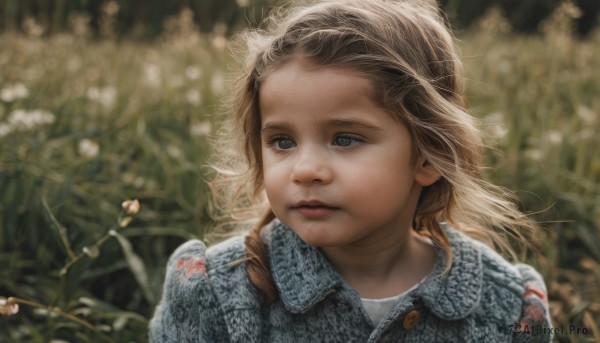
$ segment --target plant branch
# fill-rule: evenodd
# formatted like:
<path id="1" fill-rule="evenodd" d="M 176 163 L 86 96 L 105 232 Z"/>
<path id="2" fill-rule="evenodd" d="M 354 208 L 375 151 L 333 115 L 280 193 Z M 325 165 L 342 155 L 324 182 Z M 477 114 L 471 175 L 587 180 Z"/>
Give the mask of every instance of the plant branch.
<path id="1" fill-rule="evenodd" d="M 16 303 L 26 305 L 37 308 L 44 309 L 57 315 L 67 318 L 80 324 L 84 326 L 93 331 L 97 331 L 95 327 L 90 323 L 71 314 L 63 311 L 59 308 L 46 306 L 42 304 L 32 301 L 20 298 L 14 297 L 10 297 L 7 299 L 9 303 Z"/>

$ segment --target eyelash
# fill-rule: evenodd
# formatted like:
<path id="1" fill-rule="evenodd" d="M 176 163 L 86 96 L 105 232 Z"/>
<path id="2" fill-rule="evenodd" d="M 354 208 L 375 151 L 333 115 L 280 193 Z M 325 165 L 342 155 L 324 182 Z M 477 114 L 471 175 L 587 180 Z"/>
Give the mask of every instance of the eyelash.
<path id="1" fill-rule="evenodd" d="M 334 138 L 334 142 L 337 139 L 341 138 L 343 139 L 347 139 L 351 141 L 350 145 L 346 146 L 341 146 L 347 149 L 349 149 L 353 148 L 353 147 L 358 144 L 352 144 L 352 142 L 364 143 L 364 141 L 360 136 L 349 134 L 339 134 Z"/>
<path id="2" fill-rule="evenodd" d="M 290 137 L 286 136 L 273 136 L 275 137 L 271 137 L 267 142 L 267 145 L 270 147 L 274 148 L 276 150 L 280 151 L 285 150 L 289 150 L 287 149 L 282 149 L 277 147 L 276 144 L 276 143 L 281 141 L 284 140 L 289 140 L 293 142 L 293 141 Z"/>
<path id="3" fill-rule="evenodd" d="M 333 139 L 334 143 L 338 139 L 347 139 L 351 141 L 349 145 L 337 145 L 344 149 L 349 150 L 355 148 L 359 144 L 365 142 L 360 136 L 349 134 L 338 134 Z M 284 140 L 289 140 L 295 145 L 293 139 L 288 136 L 282 136 L 273 136 L 267 141 L 267 145 L 273 148 L 278 151 L 284 151 L 292 148 L 284 149 L 280 148 L 276 146 L 277 142 Z M 352 144 L 352 142 L 357 142 L 358 144 Z"/>

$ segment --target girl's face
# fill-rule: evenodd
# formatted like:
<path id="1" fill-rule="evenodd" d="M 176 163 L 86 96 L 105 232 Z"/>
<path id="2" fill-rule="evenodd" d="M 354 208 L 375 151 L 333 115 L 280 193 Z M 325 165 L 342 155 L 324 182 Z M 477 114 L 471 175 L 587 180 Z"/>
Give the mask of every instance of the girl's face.
<path id="1" fill-rule="evenodd" d="M 262 166 L 266 193 L 274 214 L 300 236 L 306 243 L 318 247 L 344 247 L 365 245 L 397 238 L 406 238 L 409 233 L 421 187 L 435 182 L 438 175 L 423 164 L 421 158 L 411 163 L 411 138 L 407 129 L 373 101 L 373 90 L 369 80 L 350 70 L 318 67 L 295 58 L 278 67 L 265 78 L 260 90 Z"/>

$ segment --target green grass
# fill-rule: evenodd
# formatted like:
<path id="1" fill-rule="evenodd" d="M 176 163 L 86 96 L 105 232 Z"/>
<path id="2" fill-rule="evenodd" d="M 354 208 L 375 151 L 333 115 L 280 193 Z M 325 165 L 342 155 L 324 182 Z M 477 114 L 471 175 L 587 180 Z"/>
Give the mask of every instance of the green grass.
<path id="1" fill-rule="evenodd" d="M 467 76 L 467 94 L 471 113 L 483 119 L 488 133 L 488 142 L 493 148 L 488 150 L 489 177 L 497 183 L 515 191 L 521 200 L 522 209 L 538 221 L 542 228 L 536 247 L 538 251 L 530 256 L 530 261 L 544 274 L 549 290 L 551 310 L 555 327 L 572 324 L 595 330 L 595 340 L 600 340 L 600 293 L 598 289 L 600 282 L 600 154 L 597 149 L 600 142 L 600 86 L 599 33 L 585 41 L 576 41 L 558 32 L 540 36 L 491 35 L 484 33 L 466 35 L 460 43 Z M 591 341 L 591 336 L 560 336 L 558 341 Z"/>
<path id="2" fill-rule="evenodd" d="M 202 237 L 210 221 L 207 215 L 207 187 L 205 181 L 206 134 L 211 130 L 211 118 L 215 115 L 229 59 L 195 36 L 181 37 L 153 45 L 81 41 L 67 35 L 44 40 L 12 35 L 2 35 L 0 43 L 4 47 L 0 53 L 0 91 L 4 90 L 4 101 L 0 101 L 0 125 L 4 125 L 0 147 L 0 295 L 29 299 L 79 314 L 95 324 L 112 326 L 109 336 L 116 341 L 143 341 L 148 319 L 159 297 L 166 259 L 176 245 L 192 237 Z M 45 341 L 53 337 L 82 342 L 99 339 L 85 330 L 75 339 L 75 323 L 22 306 L 22 313 L 13 317 L 2 317 L 0 341 Z M 58 228 L 63 226 L 73 251 L 78 253 L 105 235 L 119 217 L 121 201 L 133 198 L 141 199 L 142 211 L 126 229 L 121 229 L 122 240 L 110 239 L 101 247 L 98 259 L 82 258 L 64 277 L 57 274 L 70 258 Z M 131 270 L 120 241 L 130 241 L 134 253 L 143 261 L 146 277 L 143 284 Z M 46 119 L 36 121 L 33 110 L 47 110 Z M 18 84 L 24 85 L 28 91 L 26 97 Z M 48 203 L 49 212 L 43 208 L 42 199 Z M 51 214 L 55 217 L 59 225 L 52 225 Z"/>
<path id="3" fill-rule="evenodd" d="M 46 342 L 53 338 L 76 342 L 146 342 L 147 322 L 160 295 L 166 260 L 174 248 L 191 237 L 202 237 L 212 223 L 208 217 L 206 175 L 207 133 L 212 131 L 229 66 L 235 66 L 235 62 L 205 38 L 194 35 L 168 37 L 152 44 L 80 40 L 68 35 L 42 39 L 6 34 L 0 36 L 0 153 L 0 296 L 13 296 L 60 309 L 92 323 L 96 331 L 44 309 L 23 305 L 18 315 L 0 318 L 0 342 Z M 531 212 L 544 228 L 540 235 L 539 254 L 532 254 L 530 260 L 544 275 L 549 286 L 554 325 L 600 326 L 600 264 L 600 152 L 600 97 L 600 35 L 584 42 L 568 41 L 569 46 L 551 39 L 485 33 L 464 35 L 459 42 L 468 79 L 467 92 L 471 112 L 488 123 L 488 142 L 497 149 L 489 151 L 490 179 L 517 192 L 524 211 Z M 126 228 L 118 228 L 122 200 L 140 198 L 142 210 Z M 86 247 L 93 252 L 76 261 L 63 276 L 61 269 Z M 95 259 L 92 246 L 103 237 L 108 237 Z M 585 337 L 564 336 L 559 341 L 584 341 Z M 118 239 L 108 235 L 110 229 L 117 231 Z"/>

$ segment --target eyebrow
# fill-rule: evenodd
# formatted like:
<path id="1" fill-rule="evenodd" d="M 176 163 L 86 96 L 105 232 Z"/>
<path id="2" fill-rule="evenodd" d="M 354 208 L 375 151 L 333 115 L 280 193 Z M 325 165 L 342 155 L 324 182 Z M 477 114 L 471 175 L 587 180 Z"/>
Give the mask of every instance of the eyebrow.
<path id="1" fill-rule="evenodd" d="M 337 128 L 365 129 L 369 130 L 378 131 L 382 130 L 384 129 L 375 125 L 365 121 L 357 119 L 332 119 L 326 123 L 326 127 Z"/>
<path id="2" fill-rule="evenodd" d="M 290 131 L 292 130 L 292 126 L 286 123 L 282 122 L 267 122 L 261 130 L 261 132 L 263 135 L 269 132 L 274 131 Z"/>
<path id="3" fill-rule="evenodd" d="M 333 119 L 326 122 L 325 126 L 329 128 L 359 129 L 366 129 L 368 130 L 379 131 L 384 129 L 374 125 L 365 121 L 357 119 Z M 271 131 L 292 131 L 292 126 L 287 123 L 273 121 L 275 122 L 267 122 L 261 130 L 262 135 Z"/>

